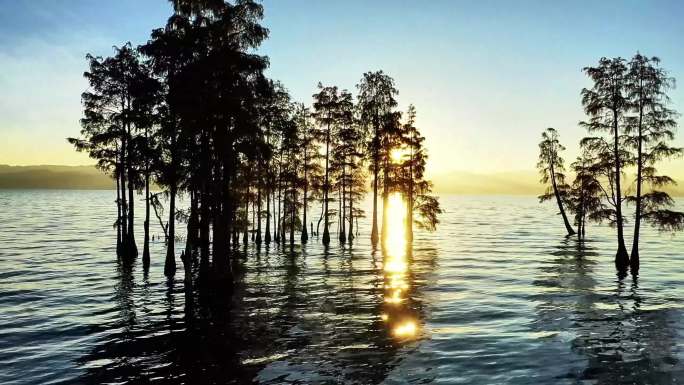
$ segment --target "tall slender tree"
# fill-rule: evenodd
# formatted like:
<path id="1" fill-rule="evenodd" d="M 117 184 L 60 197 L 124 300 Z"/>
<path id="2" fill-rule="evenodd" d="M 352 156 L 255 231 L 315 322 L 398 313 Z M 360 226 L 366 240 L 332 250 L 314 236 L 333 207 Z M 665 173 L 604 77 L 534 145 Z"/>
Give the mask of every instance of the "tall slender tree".
<path id="1" fill-rule="evenodd" d="M 585 67 L 584 71 L 594 83 L 591 89 L 584 88 L 581 93 L 584 110 L 589 117 L 588 121 L 579 122 L 591 133 L 604 133 L 608 134 L 608 139 L 594 138 L 587 138 L 584 142 L 596 150 L 602 149 L 603 155 L 598 157 L 605 166 L 611 165 L 613 169 L 609 178 L 611 194 L 610 200 L 614 208 L 614 223 L 617 229 L 617 239 L 618 245 L 615 260 L 616 268 L 621 272 L 626 270 L 629 265 L 629 256 L 625 247 L 624 234 L 624 218 L 622 210 L 622 203 L 625 199 L 621 179 L 624 167 L 630 163 L 630 154 L 626 151 L 624 143 L 625 118 L 629 105 L 626 95 L 628 69 L 624 59 L 619 58 L 601 58 L 596 67 Z M 605 154 L 612 154 L 612 159 L 606 157 Z M 604 144 L 611 144 L 608 149 Z"/>
<path id="2" fill-rule="evenodd" d="M 564 166 L 564 160 L 559 153 L 566 149 L 559 141 L 559 136 L 557 132 L 554 128 L 547 128 L 542 134 L 542 140 L 539 144 L 540 151 L 537 166 L 541 176 L 540 182 L 548 186 L 545 193 L 539 196 L 540 203 L 555 198 L 560 213 L 567 231 L 568 235 L 574 235 L 575 232 L 567 218 L 563 203 L 569 192 L 569 187 L 565 181 Z"/>
<path id="3" fill-rule="evenodd" d="M 398 93 L 392 78 L 381 71 L 363 73 L 363 77 L 357 86 L 358 92 L 358 105 L 361 123 L 366 127 L 369 134 L 368 146 L 370 162 L 369 166 L 373 177 L 373 208 L 372 219 L 371 242 L 373 246 L 377 245 L 379 238 L 377 214 L 378 202 L 378 193 L 381 162 L 380 154 L 383 125 L 383 120 L 397 105 L 396 97 Z"/>
<path id="4" fill-rule="evenodd" d="M 320 83 L 318 84 L 319 92 L 313 95 L 314 101 L 313 105 L 314 111 L 314 116 L 321 128 L 320 134 L 323 138 L 325 163 L 324 172 L 323 195 L 323 215 L 324 225 L 322 243 L 327 246 L 330 242 L 329 225 L 330 219 L 329 207 L 331 183 L 330 178 L 330 164 L 331 142 L 333 135 L 333 131 L 336 127 L 339 113 L 340 97 L 338 88 L 334 86 L 324 86 Z"/>
<path id="5" fill-rule="evenodd" d="M 630 260 L 631 274 L 638 274 L 640 259 L 639 253 L 640 229 L 642 221 L 664 230 L 676 231 L 684 229 L 684 213 L 670 210 L 673 202 L 670 196 L 659 188 L 675 183 L 671 177 L 657 174 L 656 163 L 661 160 L 682 155 L 682 149 L 670 146 L 667 142 L 673 139 L 677 113 L 668 107 L 670 100 L 667 93 L 674 85 L 674 81 L 660 65 L 660 60 L 656 57 L 649 58 L 638 53 L 629 61 L 629 70 L 627 74 L 626 89 L 627 98 L 632 115 L 627 119 L 626 129 L 629 143 L 636 152 L 636 194 L 627 198 L 635 204 L 634 234 Z"/>
<path id="6" fill-rule="evenodd" d="M 118 209 L 119 217 L 116 223 L 120 236 L 116 247 L 120 255 L 131 257 L 137 256 L 138 252 L 134 235 L 134 205 L 133 192 L 140 184 L 136 144 L 137 128 L 147 113 L 148 104 L 140 99 L 146 97 L 144 92 L 145 71 L 136 52 L 128 42 L 120 47 L 115 47 L 115 55 L 104 59 L 90 55 L 86 57 L 89 62 L 89 71 L 83 73 L 90 85 L 89 91 L 83 93 L 84 117 L 81 121 L 82 127 L 82 138 L 69 138 L 70 142 L 79 150 L 89 152 L 91 157 L 98 159 L 98 167 L 107 170 L 113 169 L 113 173 L 117 179 Z"/>

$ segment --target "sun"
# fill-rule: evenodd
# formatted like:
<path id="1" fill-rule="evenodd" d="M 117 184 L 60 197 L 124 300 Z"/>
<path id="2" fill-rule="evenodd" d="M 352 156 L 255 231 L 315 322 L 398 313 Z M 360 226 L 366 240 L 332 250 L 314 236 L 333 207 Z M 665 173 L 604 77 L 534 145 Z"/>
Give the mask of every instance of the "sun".
<path id="1" fill-rule="evenodd" d="M 393 148 L 390 152 L 390 157 L 393 163 L 400 163 L 406 160 L 407 159 L 405 159 L 408 154 L 408 152 L 406 148 L 398 147 L 397 148 Z"/>

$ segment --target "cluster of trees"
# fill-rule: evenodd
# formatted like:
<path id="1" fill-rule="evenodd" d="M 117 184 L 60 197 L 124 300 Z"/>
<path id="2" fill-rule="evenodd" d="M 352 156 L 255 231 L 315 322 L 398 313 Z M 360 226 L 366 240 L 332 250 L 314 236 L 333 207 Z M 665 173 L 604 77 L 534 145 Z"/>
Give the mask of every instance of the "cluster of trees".
<path id="1" fill-rule="evenodd" d="M 149 267 L 150 216 L 153 209 L 168 239 L 164 274 L 173 275 L 176 269 L 175 255 L 176 223 L 187 224 L 186 249 L 180 254 L 187 275 L 198 254 L 200 267 L 211 266 L 231 278 L 231 251 L 240 243 L 295 243 L 295 231 L 303 244 L 318 233 L 322 222 L 322 244 L 329 245 L 331 228 L 336 223 L 339 242 L 352 242 L 358 230 L 358 218 L 365 215 L 358 205 L 366 191 L 369 170 L 373 188 L 372 244 L 378 244 L 378 196 L 387 201 L 388 194 L 398 191 L 406 197 L 411 220 L 407 227 L 412 238 L 413 223 L 434 231 L 440 209 L 437 199 L 431 195 L 431 183 L 424 178 L 426 155 L 421 134 L 415 126 L 415 108 L 410 107 L 405 120 L 397 109 L 396 90 L 393 79 L 381 71 L 365 73 L 359 83 L 356 101 L 349 91 L 319 84 L 311 109 L 293 101 L 283 85 L 264 76 L 269 59 L 254 52 L 269 33 L 260 23 L 264 7 L 251 0 L 239 0 L 231 3 L 220 0 L 173 0 L 174 12 L 165 27 L 152 31 L 148 43 L 135 48 L 128 43 L 116 49 L 113 56 L 104 58 L 88 55 L 89 69 L 85 74 L 90 86 L 82 96 L 84 108 L 81 137 L 68 139 L 80 151 L 87 151 L 101 169 L 117 180 L 117 255 L 129 258 L 139 254 L 134 232 L 136 194 L 143 194 L 145 205 L 143 267 Z M 169 205 L 165 219 L 158 194 L 150 191 L 151 183 L 161 187 Z M 189 208 L 183 211 L 175 206 L 180 195 L 189 198 Z M 320 215 L 309 212 L 315 203 L 321 203 Z"/>
<path id="2" fill-rule="evenodd" d="M 681 156 L 683 149 L 670 146 L 676 127 L 677 112 L 670 108 L 668 93 L 674 86 L 674 80 L 661 66 L 658 57 L 647 57 L 637 53 L 630 61 L 620 58 L 601 58 L 596 66 L 583 68 L 594 85 L 581 91 L 583 108 L 589 119 L 580 123 L 590 134 L 580 141 L 581 155 L 570 165 L 576 179 L 570 184 L 566 182 L 564 161 L 560 154 L 564 147 L 560 144 L 557 131 L 550 127 L 542 134 L 538 167 L 542 176 L 541 182 L 549 186 L 539 200 L 555 199 L 569 235 L 575 234 L 564 208 L 573 214 L 578 236 L 585 237 L 587 221 L 606 222 L 616 229 L 618 247 L 615 259 L 616 268 L 623 273 L 630 269 L 633 275 L 637 275 L 639 268 L 639 244 L 641 223 L 647 223 L 663 231 L 681 231 L 684 227 L 684 213 L 672 210 L 674 201 L 663 188 L 676 183 L 671 177 L 659 174 L 656 165 L 664 159 Z M 624 238 L 624 227 L 630 216 L 624 214 L 625 204 L 634 205 L 632 254 L 628 254 Z M 628 180 L 627 175 L 634 175 L 634 180 Z"/>

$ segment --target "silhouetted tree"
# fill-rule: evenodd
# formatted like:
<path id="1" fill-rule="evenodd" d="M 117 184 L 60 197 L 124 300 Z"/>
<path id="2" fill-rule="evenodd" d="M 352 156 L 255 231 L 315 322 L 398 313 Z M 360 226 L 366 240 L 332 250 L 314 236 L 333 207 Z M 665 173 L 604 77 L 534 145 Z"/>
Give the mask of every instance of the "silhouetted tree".
<path id="1" fill-rule="evenodd" d="M 627 119 L 626 131 L 629 135 L 628 142 L 636 151 L 636 194 L 627 198 L 636 205 L 633 241 L 630 262 L 632 274 L 637 275 L 639 268 L 639 250 L 640 228 L 642 220 L 662 230 L 675 231 L 684 229 L 684 213 L 669 210 L 673 203 L 669 195 L 658 188 L 675 183 L 669 176 L 658 175 L 655 165 L 659 160 L 682 155 L 682 149 L 671 147 L 667 142 L 673 139 L 676 126 L 676 112 L 668 108 L 669 100 L 667 93 L 674 85 L 674 81 L 660 65 L 660 60 L 656 57 L 649 58 L 637 53 L 629 63 L 626 86 L 626 95 L 632 115 Z M 649 188 L 647 192 L 643 192 L 645 187 Z"/>
<path id="2" fill-rule="evenodd" d="M 413 242 L 413 228 L 414 224 L 427 231 L 435 231 L 439 221 L 438 216 L 442 211 L 438 199 L 432 195 L 432 182 L 425 179 L 425 168 L 428 156 L 424 144 L 424 139 L 416 125 L 416 110 L 413 105 L 409 105 L 405 123 L 401 125 L 399 142 L 390 156 L 395 167 L 394 176 L 394 189 L 402 193 L 406 201 L 406 222 L 405 226 L 406 238 L 408 242 Z"/>
<path id="3" fill-rule="evenodd" d="M 308 208 L 310 200 L 315 196 L 316 186 L 320 184 L 322 169 L 320 165 L 320 154 L 318 150 L 318 145 L 315 125 L 311 121 L 311 112 L 302 104 L 296 104 L 294 114 L 294 119 L 300 133 L 301 139 L 299 152 L 301 152 L 301 168 L 302 210 L 301 243 L 307 243 L 310 235 L 307 229 L 308 223 Z"/>
<path id="4" fill-rule="evenodd" d="M 540 183 L 547 185 L 545 193 L 539 196 L 540 203 L 555 198 L 568 235 L 574 235 L 575 232 L 569 222 L 564 208 L 563 203 L 569 191 L 569 187 L 565 181 L 564 168 L 564 160 L 559 153 L 566 149 L 559 141 L 557 131 L 553 128 L 547 128 L 542 134 L 542 140 L 539 144 L 540 151 L 537 166 L 541 176 Z"/>
<path id="5" fill-rule="evenodd" d="M 138 253 L 134 235 L 134 208 L 133 193 L 136 187 L 140 185 L 138 165 L 139 158 L 136 153 L 136 132 L 139 126 L 147 126 L 150 106 L 146 91 L 148 77 L 136 51 L 128 43 L 120 47 L 115 47 L 115 55 L 104 59 L 90 55 L 86 57 L 89 62 L 89 71 L 84 74 L 89 83 L 89 91 L 83 93 L 84 117 L 81 121 L 82 127 L 82 139 L 70 138 L 69 140 L 79 150 L 89 152 L 91 157 L 98 159 L 98 167 L 107 170 L 112 169 L 117 181 L 118 205 L 117 234 L 120 234 L 117 246 L 120 255 L 135 257 Z"/>
<path id="6" fill-rule="evenodd" d="M 613 59 L 601 58 L 596 67 L 585 67 L 584 71 L 594 83 L 591 89 L 583 89 L 581 93 L 584 110 L 589 117 L 588 121 L 579 123 L 591 133 L 598 132 L 604 132 L 608 134 L 608 139 L 598 138 L 586 138 L 585 143 L 594 151 L 601 151 L 597 158 L 601 163 L 600 169 L 612 166 L 614 171 L 605 170 L 609 180 L 611 193 L 609 197 L 610 202 L 614 209 L 614 224 L 617 229 L 618 248 L 616 253 L 615 262 L 618 271 L 625 271 L 629 264 L 629 257 L 626 250 L 624 239 L 624 219 L 622 211 L 623 192 L 621 181 L 624 166 L 628 165 L 630 161 L 630 155 L 624 148 L 624 124 L 629 105 L 626 95 L 628 69 L 624 59 L 618 57 Z M 607 154 L 612 154 L 612 159 L 608 158 Z"/>
<path id="7" fill-rule="evenodd" d="M 314 116 L 321 128 L 321 136 L 323 136 L 325 164 L 324 170 L 323 197 L 323 210 L 324 228 L 322 241 L 324 245 L 328 245 L 330 241 L 329 228 L 329 203 L 330 199 L 329 194 L 331 188 L 330 175 L 330 155 L 332 134 L 338 121 L 339 110 L 340 106 L 340 96 L 337 87 L 333 86 L 324 87 L 321 83 L 318 84 L 319 92 L 313 95 L 314 101 L 313 105 L 314 111 Z"/>
<path id="8" fill-rule="evenodd" d="M 347 200 L 352 182 L 353 174 L 358 172 L 359 164 L 358 160 L 361 155 L 359 151 L 363 139 L 359 127 L 356 123 L 354 117 L 354 110 L 353 97 L 347 90 L 343 90 L 339 96 L 338 110 L 336 116 L 336 129 L 334 133 L 332 141 L 333 145 L 332 152 L 332 171 L 336 175 L 333 187 L 339 191 L 338 227 L 339 227 L 338 238 L 341 243 L 347 242 L 347 206 L 350 202 Z"/>
<path id="9" fill-rule="evenodd" d="M 368 141 L 368 151 L 370 162 L 370 168 L 373 178 L 373 210 L 372 219 L 371 242 L 373 246 L 377 245 L 379 238 L 377 218 L 377 200 L 379 184 L 379 175 L 381 163 L 380 153 L 383 124 L 386 115 L 390 113 L 393 108 L 397 106 L 397 102 L 395 98 L 398 93 L 392 78 L 381 71 L 365 73 L 357 87 L 359 93 L 358 98 L 358 106 L 360 113 L 361 124 L 366 127 L 370 137 Z"/>
<path id="10" fill-rule="evenodd" d="M 587 149 L 583 149 L 581 157 L 577 157 L 576 161 L 570 165 L 575 175 L 567 200 L 570 209 L 574 214 L 577 233 L 579 239 L 584 239 L 586 235 L 586 225 L 588 220 L 599 221 L 602 219 L 601 213 L 606 209 L 601 198 L 601 186 L 594 169 L 594 161 L 590 158 L 591 154 Z"/>

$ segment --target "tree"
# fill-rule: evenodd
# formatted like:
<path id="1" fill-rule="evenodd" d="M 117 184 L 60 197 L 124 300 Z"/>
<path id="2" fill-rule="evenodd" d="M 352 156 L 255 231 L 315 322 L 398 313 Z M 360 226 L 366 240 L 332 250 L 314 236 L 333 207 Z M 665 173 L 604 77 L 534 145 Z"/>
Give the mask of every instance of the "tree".
<path id="1" fill-rule="evenodd" d="M 301 156 L 301 168 L 300 172 L 301 178 L 302 200 L 302 213 L 301 240 L 302 244 L 307 243 L 310 235 L 307 228 L 308 224 L 308 211 L 309 201 L 312 197 L 311 193 L 315 191 L 315 187 L 319 183 L 321 177 L 322 171 L 320 164 L 320 156 L 315 128 L 311 121 L 311 111 L 300 103 L 295 105 L 294 119 L 301 136 L 300 148 Z"/>
<path id="2" fill-rule="evenodd" d="M 361 154 L 359 153 L 361 141 L 363 140 L 359 127 L 355 122 L 354 117 L 354 106 L 351 93 L 345 90 L 340 93 L 336 124 L 337 128 L 334 132 L 332 155 L 333 165 L 332 167 L 336 176 L 336 182 L 334 186 L 340 193 L 340 209 L 338 213 L 338 223 L 339 227 L 338 236 L 340 243 L 345 243 L 347 240 L 347 206 L 350 202 L 346 198 L 352 184 L 353 173 L 358 172 L 358 160 Z"/>
<path id="3" fill-rule="evenodd" d="M 606 133 L 608 138 L 585 138 L 584 142 L 595 151 L 599 151 L 600 167 L 608 177 L 611 194 L 607 197 L 614 208 L 614 224 L 617 229 L 618 248 L 616 253 L 615 262 L 616 268 L 621 272 L 626 270 L 629 264 L 629 257 L 626 250 L 624 239 L 624 219 L 622 211 L 622 203 L 624 199 L 621 181 L 623 170 L 631 161 L 629 152 L 625 150 L 624 137 L 624 131 L 625 115 L 628 110 L 629 104 L 626 98 L 627 75 L 627 67 L 624 59 L 618 57 L 613 59 L 601 58 L 596 67 L 585 67 L 584 71 L 594 83 L 591 89 L 584 88 L 581 93 L 584 110 L 589 117 L 588 121 L 579 123 L 591 133 Z M 606 169 L 610 167 L 612 171 Z"/>
<path id="4" fill-rule="evenodd" d="M 377 201 L 379 182 L 379 174 L 381 162 L 380 155 L 381 138 L 383 126 L 382 125 L 385 115 L 389 114 L 393 108 L 397 106 L 397 102 L 395 98 L 398 93 L 392 78 L 381 71 L 363 73 L 363 77 L 357 86 L 359 92 L 358 97 L 358 105 L 361 123 L 369 134 L 369 139 L 367 143 L 370 162 L 370 168 L 373 178 L 373 206 L 372 221 L 371 242 L 373 246 L 377 245 L 379 239 L 377 217 Z"/>
<path id="5" fill-rule="evenodd" d="M 575 178 L 572 183 L 567 201 L 569 204 L 570 211 L 574 213 L 575 221 L 577 228 L 577 235 L 580 240 L 584 239 L 586 235 L 586 225 L 588 220 L 599 221 L 602 219 L 601 213 L 605 211 L 606 208 L 601 198 L 601 186 L 596 174 L 593 160 L 590 151 L 584 148 L 580 157 L 577 157 L 576 161 L 571 164 L 572 169 L 575 174 Z"/>
<path id="6" fill-rule="evenodd" d="M 161 99 L 159 112 L 158 149 L 158 155 L 155 161 L 156 178 L 159 185 L 166 187 L 169 200 L 167 247 L 164 268 L 165 276 L 173 276 L 176 270 L 175 255 L 175 235 L 176 199 L 181 182 L 182 144 L 190 142 L 181 138 L 181 134 L 192 135 L 188 131 L 182 132 L 182 124 L 187 123 L 190 119 L 181 119 L 183 112 L 190 106 L 186 97 L 181 91 L 190 80 L 183 76 L 185 71 L 193 63 L 194 34 L 193 27 L 187 19 L 176 15 L 170 19 L 165 29 L 158 29 L 153 31 L 150 40 L 140 49 L 148 58 L 151 67 L 162 83 Z M 189 266 L 185 265 L 186 271 L 189 271 Z"/>
<path id="7" fill-rule="evenodd" d="M 632 114 L 627 120 L 626 131 L 629 135 L 628 142 L 636 152 L 636 195 L 628 197 L 628 201 L 635 204 L 634 234 L 630 260 L 632 274 L 637 275 L 639 268 L 639 254 L 640 224 L 644 221 L 662 230 L 675 231 L 684 229 L 684 213 L 673 211 L 669 208 L 674 204 L 670 196 L 659 188 L 675 183 L 672 178 L 658 174 L 655 166 L 657 162 L 664 159 L 682 155 L 682 149 L 671 147 L 667 142 L 673 139 L 677 112 L 668 108 L 669 100 L 667 93 L 674 85 L 674 81 L 660 65 L 660 60 L 656 57 L 649 58 L 637 53 L 629 63 L 626 85 L 627 100 Z M 645 186 L 648 190 L 644 191 Z"/>
<path id="8" fill-rule="evenodd" d="M 117 188 L 118 216 L 116 224 L 118 237 L 117 248 L 119 256 L 135 257 L 138 253 L 134 235 L 134 209 L 133 192 L 140 183 L 136 160 L 136 125 L 147 125 L 146 116 L 149 107 L 145 92 L 147 77 L 136 51 L 127 43 L 120 47 L 115 47 L 115 55 L 104 59 L 90 55 L 85 56 L 89 63 L 89 70 L 83 74 L 89 83 L 90 91 L 83 93 L 84 117 L 81 121 L 82 128 L 81 139 L 69 138 L 70 142 L 80 151 L 88 151 L 91 157 L 98 159 L 98 168 L 112 172 L 117 179 Z"/>
<path id="9" fill-rule="evenodd" d="M 398 145 L 390 156 L 395 166 L 393 173 L 395 189 L 403 194 L 406 200 L 406 220 L 405 229 L 407 242 L 413 242 L 413 227 L 415 223 L 419 228 L 429 231 L 435 231 L 439 221 L 438 216 L 442 211 L 437 198 L 432 195 L 432 183 L 424 178 L 425 169 L 428 156 L 424 144 L 425 139 L 416 125 L 416 110 L 413 105 L 409 105 L 405 122 L 400 129 L 400 141 Z"/>
<path id="10" fill-rule="evenodd" d="M 331 186 L 330 177 L 330 165 L 331 141 L 333 133 L 338 120 L 340 97 L 337 87 L 333 86 L 324 87 L 321 83 L 318 84 L 319 92 L 313 95 L 314 101 L 313 105 L 314 111 L 314 116 L 321 128 L 320 134 L 323 138 L 324 146 L 324 157 L 325 161 L 323 191 L 323 210 L 324 226 L 322 242 L 326 246 L 330 243 L 329 226 L 329 194 Z"/>
<path id="11" fill-rule="evenodd" d="M 569 186 L 565 183 L 564 166 L 564 160 L 559 153 L 566 149 L 559 141 L 559 137 L 557 131 L 553 128 L 547 128 L 542 134 L 542 140 L 539 144 L 540 151 L 537 166 L 541 176 L 540 182 L 547 186 L 545 193 L 539 196 L 540 203 L 555 198 L 568 235 L 574 235 L 575 232 L 569 222 L 566 213 L 564 209 L 563 202 L 566 198 L 569 191 Z"/>

